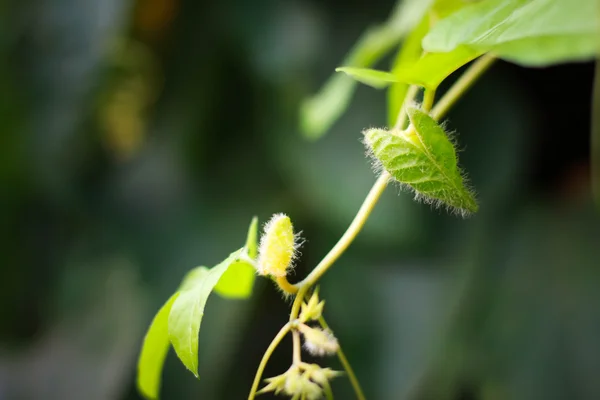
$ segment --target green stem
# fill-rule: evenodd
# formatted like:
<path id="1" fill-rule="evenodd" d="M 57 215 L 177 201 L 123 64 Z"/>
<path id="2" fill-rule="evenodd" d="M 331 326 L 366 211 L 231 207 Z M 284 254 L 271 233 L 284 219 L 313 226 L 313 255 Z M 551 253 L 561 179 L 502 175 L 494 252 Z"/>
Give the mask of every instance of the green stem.
<path id="1" fill-rule="evenodd" d="M 280 289 L 284 292 L 288 294 L 295 294 L 298 292 L 298 288 L 290 283 L 288 281 L 286 276 L 282 276 L 284 277 L 277 277 L 275 280 Z"/>
<path id="2" fill-rule="evenodd" d="M 263 371 L 269 358 L 274 350 L 283 338 L 290 330 L 299 313 L 302 302 L 307 292 L 322 276 L 344 252 L 356 237 L 364 225 L 385 189 L 390 179 L 389 173 L 383 172 L 369 192 L 355 217 L 348 228 L 336 244 L 304 280 L 295 285 L 298 290 L 290 314 L 290 320 L 277 335 L 267 350 L 260 363 L 248 400 L 254 399 Z M 469 89 L 479 76 L 489 68 L 495 59 L 489 55 L 484 55 L 470 66 L 468 70 L 460 77 L 431 110 L 431 114 L 434 119 L 442 118 L 459 98 Z M 359 400 L 365 399 L 357 379 L 341 349 L 338 352 L 338 357 L 346 370 Z M 395 129 L 400 129 L 406 122 L 405 106 L 403 106 L 399 113 Z M 426 90 L 424 100 L 424 107 L 428 108 L 433 101 L 434 92 Z M 411 86 L 404 103 L 412 101 L 419 89 L 415 86 Z M 320 321 L 323 326 L 328 327 L 322 317 Z"/>
<path id="3" fill-rule="evenodd" d="M 296 364 L 300 364 L 301 362 L 301 349 L 300 336 L 298 331 L 293 329 L 292 333 L 293 341 L 293 363 Z"/>
<path id="4" fill-rule="evenodd" d="M 431 115 L 436 120 L 444 116 L 455 103 L 474 83 L 493 63 L 495 59 L 492 55 L 486 54 L 473 63 L 445 94 L 432 109 Z"/>
<path id="5" fill-rule="evenodd" d="M 347 374 L 355 393 L 358 400 L 365 400 L 365 396 L 362 390 L 358 380 L 351 366 L 342 349 L 340 344 L 337 354 L 338 358 Z M 319 321 L 320 325 L 325 329 L 330 330 L 330 329 L 324 318 L 325 317 L 320 316 Z"/>
<path id="6" fill-rule="evenodd" d="M 422 106 L 423 111 L 428 112 L 430 111 L 434 101 L 435 97 L 435 89 L 425 89 L 424 92 Z"/>
<path id="7" fill-rule="evenodd" d="M 285 336 L 290 331 L 293 323 L 289 322 L 283 326 L 279 332 L 275 337 L 265 352 L 257 370 L 250 393 L 249 392 L 248 400 L 253 400 L 255 397 L 265 368 L 269 359 L 281 341 Z"/>
<path id="8" fill-rule="evenodd" d="M 326 400 L 334 400 L 334 398 L 332 390 L 330 385 L 329 382 L 326 381 L 323 386 L 324 391 L 326 398 Z"/>
<path id="9" fill-rule="evenodd" d="M 413 85 L 409 87 L 409 88 L 402 106 L 400 108 L 398 115 L 396 119 L 396 123 L 393 130 L 401 130 L 403 129 L 407 119 L 406 109 L 407 103 L 412 102 L 416 96 L 419 90 L 419 86 Z"/>
<path id="10" fill-rule="evenodd" d="M 387 185 L 391 175 L 384 171 L 378 179 L 370 191 L 352 222 L 346 231 L 337 243 L 323 259 L 309 274 L 304 280 L 296 285 L 302 289 L 314 285 L 329 268 L 343 253 L 355 238 L 362 228 Z"/>

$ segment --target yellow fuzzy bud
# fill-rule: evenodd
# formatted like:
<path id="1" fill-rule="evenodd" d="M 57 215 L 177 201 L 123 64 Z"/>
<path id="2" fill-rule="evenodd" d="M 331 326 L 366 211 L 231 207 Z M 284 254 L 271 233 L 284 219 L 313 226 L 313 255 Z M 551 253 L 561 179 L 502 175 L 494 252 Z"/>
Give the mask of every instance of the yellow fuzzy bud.
<path id="1" fill-rule="evenodd" d="M 265 226 L 260 242 L 257 268 L 260 275 L 271 275 L 277 277 L 284 277 L 292 266 L 292 263 L 295 256 L 297 245 L 296 238 L 290 218 L 284 214 L 275 214 Z"/>

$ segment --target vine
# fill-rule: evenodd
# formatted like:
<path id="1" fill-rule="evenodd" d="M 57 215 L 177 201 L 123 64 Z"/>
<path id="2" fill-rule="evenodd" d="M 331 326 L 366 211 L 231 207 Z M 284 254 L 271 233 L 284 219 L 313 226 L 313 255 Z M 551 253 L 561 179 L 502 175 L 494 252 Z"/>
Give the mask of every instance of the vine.
<path id="1" fill-rule="evenodd" d="M 588 60 L 598 56 L 597 38 L 600 33 L 600 18 L 595 11 L 593 0 L 580 0 L 574 9 L 568 0 L 486 0 L 475 2 L 455 0 L 406 0 L 387 23 L 366 34 L 347 59 L 350 65 L 335 69 L 352 78 L 337 74 L 325 85 L 323 91 L 300 107 L 306 135 L 314 139 L 321 135 L 335 122 L 348 103 L 356 81 L 381 89 L 389 87 L 389 129 L 368 129 L 363 132 L 364 143 L 379 175 L 351 223 L 335 245 L 304 279 L 293 285 L 286 277 L 293 268 L 301 240 L 287 214 L 276 214 L 265 224 L 259 241 L 257 218 L 252 221 L 245 245 L 213 268 L 199 267 L 190 271 L 176 292 L 159 311 L 149 328 L 138 363 L 138 387 L 145 398 L 159 398 L 161 369 L 171 344 L 181 361 L 194 375 L 198 376 L 198 336 L 206 302 L 212 290 L 226 298 L 246 298 L 250 296 L 256 274 L 271 279 L 285 297 L 294 296 L 288 321 L 276 335 L 262 357 L 248 396 L 252 400 L 260 393 L 272 392 L 296 399 L 334 399 L 329 381 L 343 374 L 348 377 L 358 400 L 365 400 L 365 395 L 341 345 L 323 316 L 325 303 L 319 296 L 318 282 L 357 237 L 389 183 L 396 182 L 414 193 L 416 199 L 466 217 L 478 211 L 479 206 L 463 172 L 459 167 L 455 148 L 439 121 L 493 63 L 498 58 L 526 66 L 543 66 L 568 61 Z M 265 379 L 266 385 L 259 389 L 265 367 L 274 351 L 288 334 L 292 334 L 292 363 L 285 373 Z M 305 351 L 315 356 L 337 355 L 345 373 L 302 361 L 302 342 Z M 400 47 L 390 72 L 367 68 L 395 46 Z M 438 86 L 453 73 L 471 63 L 437 102 Z"/>

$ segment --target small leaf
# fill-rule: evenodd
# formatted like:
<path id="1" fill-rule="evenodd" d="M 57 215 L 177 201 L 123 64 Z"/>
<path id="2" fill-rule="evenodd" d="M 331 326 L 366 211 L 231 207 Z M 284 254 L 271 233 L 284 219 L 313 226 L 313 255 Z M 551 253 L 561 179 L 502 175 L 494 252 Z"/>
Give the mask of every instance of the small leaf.
<path id="1" fill-rule="evenodd" d="M 343 72 L 357 81 L 378 89 L 385 88 L 394 82 L 398 82 L 397 78 L 392 73 L 366 68 L 343 67 L 339 67 L 334 71 L 339 72 Z"/>
<path id="2" fill-rule="evenodd" d="M 233 262 L 220 279 L 214 289 L 216 293 L 225 298 L 238 299 L 245 299 L 251 296 L 256 276 L 256 267 L 242 258 L 239 261 Z M 246 244 L 244 251 L 251 260 L 256 260 L 258 243 L 258 219 L 254 217 L 249 227 Z"/>
<path id="3" fill-rule="evenodd" d="M 138 363 L 137 385 L 140 392 L 146 399 L 158 399 L 161 382 L 161 374 L 164 362 L 170 345 L 169 341 L 167 321 L 172 306 L 179 294 L 177 291 L 163 306 L 155 316 L 148 330 L 144 340 Z"/>
<path id="4" fill-rule="evenodd" d="M 247 236 L 246 245 L 245 247 L 249 257 L 254 260 L 257 258 L 258 250 L 258 218 L 254 217 L 251 222 L 248 232 Z"/>
<path id="5" fill-rule="evenodd" d="M 348 79 L 340 75 L 333 75 L 327 82 L 319 92 L 313 96 L 303 101 L 300 108 L 300 118 L 301 130 L 306 137 L 310 139 L 318 139 L 329 130 L 335 121 L 341 116 L 348 106 L 352 96 L 356 87 L 356 82 Z"/>
<path id="6" fill-rule="evenodd" d="M 431 52 L 450 52 L 462 44 L 484 52 L 491 51 L 499 57 L 524 65 L 543 66 L 561 62 L 588 60 L 598 54 L 598 39 L 600 35 L 600 17 L 597 0 L 485 0 L 464 8 L 439 21 L 423 40 L 422 44 L 424 49 Z"/>
<path id="7" fill-rule="evenodd" d="M 240 249 L 216 266 L 210 269 L 199 267 L 193 270 L 193 274 L 189 276 L 188 283 L 173 303 L 168 319 L 168 331 L 169 339 L 182 363 L 198 378 L 198 336 L 206 302 L 213 289 L 221 277 L 238 258 L 242 250 Z"/>
<path id="8" fill-rule="evenodd" d="M 446 53 L 427 53 L 415 63 L 409 67 L 398 70 L 395 74 L 398 80 L 411 84 L 422 86 L 429 89 L 435 89 L 452 73 L 477 57 L 481 55 L 481 52 L 465 46 L 460 46 L 450 52 Z"/>
<path id="9" fill-rule="evenodd" d="M 477 211 L 478 207 L 472 194 L 464 184 L 460 171 L 457 165 L 457 157 L 453 146 L 441 126 L 427 114 L 420 110 L 412 107 L 407 110 L 412 127 L 400 133 L 394 133 L 381 129 L 370 129 L 364 132 L 366 143 L 373 155 L 396 180 L 411 187 L 417 193 L 417 198 L 422 199 L 429 203 L 442 204 L 464 216 Z"/>

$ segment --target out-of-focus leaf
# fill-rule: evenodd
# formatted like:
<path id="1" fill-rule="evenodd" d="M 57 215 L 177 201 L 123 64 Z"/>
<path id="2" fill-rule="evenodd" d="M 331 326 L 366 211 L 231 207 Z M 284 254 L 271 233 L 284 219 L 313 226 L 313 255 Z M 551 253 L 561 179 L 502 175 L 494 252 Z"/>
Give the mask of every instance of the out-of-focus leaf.
<path id="1" fill-rule="evenodd" d="M 417 62 L 421 56 L 422 52 L 421 42 L 423 38 L 429 30 L 429 18 L 427 15 L 416 28 L 411 32 L 402 45 L 396 57 L 392 66 L 392 74 L 398 77 L 398 72 L 405 68 L 407 68 Z M 388 123 L 390 127 L 394 126 L 401 107 L 405 100 L 408 90 L 409 85 L 398 79 L 398 82 L 391 85 L 388 91 Z"/>
<path id="2" fill-rule="evenodd" d="M 230 298 L 245 299 L 251 296 L 256 276 L 256 268 L 250 263 L 242 258 L 234 261 L 221 277 L 214 289 L 216 293 L 223 297 Z M 258 243 L 258 219 L 254 217 L 249 227 L 246 244 L 244 250 L 247 256 L 252 260 L 256 259 Z"/>
<path id="3" fill-rule="evenodd" d="M 462 45 L 466 45 L 478 50 L 494 52 L 498 57 L 523 65 L 542 66 L 561 62 L 587 60 L 598 54 L 598 39 L 600 35 L 600 17 L 596 0 L 486 0 L 464 8 L 439 21 L 423 40 L 423 49 L 432 52 L 449 52 Z"/>
<path id="4" fill-rule="evenodd" d="M 600 208 L 600 59 L 597 59 L 595 65 L 595 70 L 592 106 L 592 118 L 591 141 L 591 177 L 593 194 L 597 207 Z"/>
<path id="5" fill-rule="evenodd" d="M 464 216 L 477 211 L 478 207 L 473 195 L 465 185 L 457 164 L 457 157 L 453 146 L 441 126 L 427 114 L 417 108 L 409 107 L 407 112 L 414 129 L 410 129 L 397 133 L 379 129 L 370 129 L 365 131 L 365 142 L 374 156 L 396 180 L 411 187 L 415 191 L 417 198 L 436 205 L 444 205 L 448 208 Z"/>
<path id="6" fill-rule="evenodd" d="M 395 74 L 398 80 L 411 84 L 422 86 L 429 89 L 435 89 L 452 73 L 464 65 L 481 55 L 481 52 L 465 46 L 460 46 L 450 52 L 446 53 L 428 53 L 411 66 L 404 68 L 400 68 Z"/>
<path id="7" fill-rule="evenodd" d="M 372 66 L 399 43 L 401 39 L 417 25 L 431 6 L 434 0 L 405 0 L 398 3 L 397 7 L 387 22 L 379 26 L 367 30 L 341 64 L 357 68 L 367 68 Z M 300 111 L 300 124 L 303 134 L 310 139 L 319 139 L 345 111 L 356 88 L 356 82 L 334 74 L 317 94 L 307 99 L 302 103 Z"/>
<path id="8" fill-rule="evenodd" d="M 343 72 L 355 80 L 362 83 L 378 89 L 385 88 L 394 82 L 398 82 L 398 79 L 392 74 L 388 72 L 366 68 L 343 67 L 339 67 L 334 71 L 339 72 Z"/>
<path id="9" fill-rule="evenodd" d="M 180 293 L 176 291 L 163 306 L 155 316 L 146 334 L 138 362 L 137 386 L 141 394 L 148 399 L 157 399 L 159 396 L 162 369 L 169 347 L 168 324 L 168 318 L 172 305 Z"/>
<path id="10" fill-rule="evenodd" d="M 230 266 L 236 262 L 242 249 L 230 254 L 228 258 L 216 266 L 210 269 L 200 267 L 196 269 L 192 279 L 193 285 L 186 285 L 175 300 L 172 306 L 168 319 L 168 331 L 169 339 L 182 363 L 198 378 L 198 336 L 206 302 L 215 285 Z"/>

